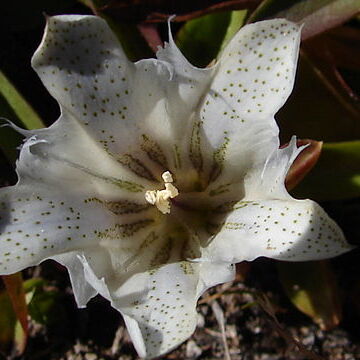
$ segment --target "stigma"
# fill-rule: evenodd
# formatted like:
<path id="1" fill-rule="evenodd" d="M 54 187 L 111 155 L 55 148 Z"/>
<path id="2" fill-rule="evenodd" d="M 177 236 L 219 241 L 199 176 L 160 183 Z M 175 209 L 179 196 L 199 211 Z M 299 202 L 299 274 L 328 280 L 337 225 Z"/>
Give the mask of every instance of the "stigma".
<path id="1" fill-rule="evenodd" d="M 178 196 L 179 192 L 177 188 L 173 184 L 173 179 L 172 175 L 168 170 L 162 174 L 162 178 L 164 182 L 165 189 L 161 190 L 149 190 L 145 192 L 145 198 L 147 202 L 151 204 L 156 206 L 159 211 L 164 214 L 170 213 L 170 203 L 169 199 L 174 198 Z"/>

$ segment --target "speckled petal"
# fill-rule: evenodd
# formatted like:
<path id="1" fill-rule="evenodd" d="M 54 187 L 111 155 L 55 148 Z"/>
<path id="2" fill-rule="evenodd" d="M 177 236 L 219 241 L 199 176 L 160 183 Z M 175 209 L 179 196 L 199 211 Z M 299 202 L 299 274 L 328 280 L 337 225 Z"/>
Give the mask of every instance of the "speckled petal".
<path id="1" fill-rule="evenodd" d="M 244 27 L 235 35 L 222 54 L 210 90 L 205 97 L 200 110 L 200 120 L 208 148 L 213 147 L 213 167 L 218 171 L 223 169 L 229 177 L 240 177 L 250 166 L 256 166 L 258 161 L 263 161 L 267 155 L 279 146 L 278 137 L 278 128 L 274 119 L 274 115 L 286 101 L 293 87 L 297 60 L 300 35 L 300 27 L 283 19 L 276 19 L 248 25 Z"/>
<path id="2" fill-rule="evenodd" d="M 297 261 L 319 260 L 339 255 L 353 248 L 347 243 L 341 230 L 319 205 L 310 200 L 264 200 L 262 201 L 241 201 L 234 205 L 234 209 L 225 219 L 218 233 L 204 252 L 203 258 L 211 261 L 237 263 L 245 260 L 250 261 L 258 257 L 263 256 L 280 260 Z"/>
<path id="3" fill-rule="evenodd" d="M 29 266 L 35 265 L 48 258 L 76 250 L 96 246 L 99 240 L 95 233 L 115 223 L 115 216 L 105 209 L 102 205 L 95 202 L 84 203 L 84 199 L 81 195 L 69 191 L 65 193 L 62 188 L 61 191 L 32 183 L 25 185 L 18 185 L 0 190 L 0 274 L 10 274 Z"/>
<path id="4" fill-rule="evenodd" d="M 198 298 L 206 289 L 217 284 L 232 280 L 234 276 L 234 266 L 227 264 L 217 264 L 183 261 L 179 262 L 168 259 L 168 263 L 156 266 L 156 254 L 149 255 L 149 250 L 144 259 L 140 253 L 134 266 L 147 263 L 146 257 L 152 258 L 153 266 L 148 266 L 148 271 L 135 270 L 131 268 L 122 267 L 116 264 L 111 266 L 113 271 L 99 270 L 99 266 L 93 263 L 96 257 L 85 254 L 79 258 L 84 267 L 86 280 L 103 296 L 111 301 L 112 306 L 121 312 L 124 317 L 128 330 L 139 356 L 149 358 L 159 356 L 170 351 L 190 336 L 193 332 L 197 323 L 196 306 Z M 166 249 L 157 251 L 158 256 L 164 256 Z M 107 262 L 114 263 L 113 258 Z"/>
<path id="5" fill-rule="evenodd" d="M 63 109 L 68 110 L 79 123 L 86 129 L 102 148 L 118 161 L 138 175 L 148 179 L 159 178 L 161 171 L 165 171 L 173 165 L 177 149 L 173 140 L 184 136 L 183 129 L 198 102 L 204 88 L 204 81 L 210 81 L 209 77 L 199 75 L 193 79 L 192 73 L 186 76 L 177 72 L 172 64 L 162 60 L 150 59 L 142 60 L 134 64 L 127 60 L 118 42 L 105 21 L 97 17 L 65 15 L 49 18 L 43 40 L 32 60 L 32 64 L 50 93 L 57 99 Z"/>
<path id="6" fill-rule="evenodd" d="M 121 197 L 126 198 L 131 196 L 132 201 L 136 200 L 145 204 L 142 193 L 146 187 L 153 183 L 146 179 L 142 178 L 125 168 L 100 147 L 97 143 L 75 120 L 65 109 L 59 120 L 49 128 L 30 131 L 22 131 L 28 138 L 22 147 L 17 168 L 20 181 L 25 182 L 29 179 L 52 186 L 65 189 L 69 188 L 74 192 L 93 194 L 96 198 L 100 197 L 104 200 L 117 200 Z"/>

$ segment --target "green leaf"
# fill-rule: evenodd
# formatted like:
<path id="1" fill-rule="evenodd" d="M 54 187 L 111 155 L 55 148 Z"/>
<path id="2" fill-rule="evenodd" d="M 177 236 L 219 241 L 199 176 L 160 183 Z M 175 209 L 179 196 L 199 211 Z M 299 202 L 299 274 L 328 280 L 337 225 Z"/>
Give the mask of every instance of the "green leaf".
<path id="1" fill-rule="evenodd" d="M 207 15 L 188 21 L 178 32 L 176 41 L 179 48 L 192 64 L 201 67 L 207 66 L 211 61 L 217 57 L 219 53 L 242 25 L 247 11 L 229 11 L 227 12 L 221 12 Z"/>
<path id="2" fill-rule="evenodd" d="M 32 129 L 44 127 L 44 124 L 38 115 L 11 83 L 9 79 L 0 70 L 0 115 L 2 119 L 7 118 L 22 128 Z M 0 149 L 10 163 L 14 164 L 18 155 L 17 148 L 24 137 L 9 127 L 0 127 Z M 5 120 L 0 120 L 0 125 L 6 124 Z M 0 163 L 4 161 L 1 157 L 0 159 Z"/>
<path id="3" fill-rule="evenodd" d="M 243 25 L 245 21 L 245 19 L 247 15 L 247 10 L 239 10 L 235 11 L 231 11 L 230 14 L 230 20 L 223 40 L 221 46 L 220 50 L 221 52 L 233 37 L 240 29 Z"/>
<path id="4" fill-rule="evenodd" d="M 28 129 L 35 129 L 45 127 L 45 126 L 38 114 L 34 110 L 30 105 L 21 95 L 11 83 L 9 79 L 0 71 L 0 97 L 2 98 L 0 103 L 3 107 L 8 106 L 8 109 L 4 109 L 4 112 L 12 112 L 16 115 L 17 121 L 14 119 L 11 119 L 18 124 Z M 3 113 L 3 109 L 1 109 L 2 114 Z"/>
<path id="5" fill-rule="evenodd" d="M 50 325 L 55 324 L 60 321 L 65 324 L 67 320 L 66 314 L 64 309 L 61 304 L 60 299 L 61 295 L 58 291 L 54 290 L 49 291 L 43 290 L 46 283 L 43 279 L 38 278 L 34 278 L 28 280 L 24 282 L 24 288 L 27 294 L 28 300 L 29 301 L 28 308 L 29 313 L 32 319 L 37 322 L 46 325 Z"/>
<path id="6" fill-rule="evenodd" d="M 32 319 L 39 323 L 47 325 L 53 324 L 61 320 L 61 315 L 63 312 L 63 310 L 59 304 L 59 293 L 55 291 L 49 291 L 45 292 L 41 291 L 36 291 L 33 295 L 29 304 L 29 313 Z"/>
<path id="7" fill-rule="evenodd" d="M 292 21 L 305 24 L 302 33 L 302 39 L 305 39 L 325 31 L 341 24 L 359 13 L 360 5 L 360 0 L 264 0 L 261 4 L 254 12 L 248 21 L 253 22 L 269 18 L 285 18 Z"/>
<path id="8" fill-rule="evenodd" d="M 360 141 L 348 141 L 350 142 L 329 143 L 325 143 L 319 160 L 314 168 L 309 174 L 293 191 L 295 197 L 308 197 L 318 201 L 325 200 L 335 200 L 346 199 L 356 197 L 360 197 Z"/>
<path id="9" fill-rule="evenodd" d="M 341 311 L 339 295 L 334 275 L 329 262 L 325 261 L 317 261 L 315 262 L 302 262 L 296 263 L 278 262 L 278 270 L 280 280 L 291 302 L 301 311 L 312 318 L 322 329 L 327 330 L 332 328 L 339 324 L 341 317 Z"/>
<path id="10" fill-rule="evenodd" d="M 40 278 L 37 278 L 35 277 L 27 280 L 23 283 L 24 289 L 26 293 L 34 291 L 40 288 L 41 289 L 46 284 L 44 279 Z"/>

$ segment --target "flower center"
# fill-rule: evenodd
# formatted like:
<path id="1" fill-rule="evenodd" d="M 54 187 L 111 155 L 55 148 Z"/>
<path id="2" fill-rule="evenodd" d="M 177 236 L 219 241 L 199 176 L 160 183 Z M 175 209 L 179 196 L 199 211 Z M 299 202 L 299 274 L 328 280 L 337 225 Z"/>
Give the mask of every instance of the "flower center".
<path id="1" fill-rule="evenodd" d="M 161 213 L 166 214 L 170 213 L 170 203 L 169 199 L 178 196 L 179 192 L 177 188 L 172 184 L 173 180 L 172 174 L 168 170 L 162 174 L 162 178 L 164 181 L 165 189 L 161 190 L 149 190 L 145 192 L 145 198 L 147 202 L 151 204 L 156 206 Z"/>

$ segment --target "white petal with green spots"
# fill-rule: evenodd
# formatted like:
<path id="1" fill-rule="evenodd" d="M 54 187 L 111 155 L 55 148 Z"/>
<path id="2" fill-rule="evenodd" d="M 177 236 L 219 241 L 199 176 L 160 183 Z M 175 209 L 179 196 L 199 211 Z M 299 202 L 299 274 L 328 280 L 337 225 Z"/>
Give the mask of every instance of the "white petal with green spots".
<path id="1" fill-rule="evenodd" d="M 249 261 L 261 256 L 290 261 L 306 261 L 316 259 L 323 259 L 341 254 L 349 250 L 349 246 L 340 228 L 333 222 L 319 205 L 310 200 L 261 200 L 259 201 L 241 201 L 233 205 L 233 210 L 224 220 L 212 241 L 203 254 L 206 261 L 236 263 L 245 260 Z"/>
<path id="2" fill-rule="evenodd" d="M 84 307 L 93 296 L 101 293 L 123 316 L 139 356 L 150 358 L 165 354 L 192 335 L 196 325 L 196 302 L 207 288 L 234 279 L 234 263 L 262 256 L 293 261 L 328 258 L 350 250 L 340 229 L 317 204 L 309 200 L 295 200 L 287 192 L 284 185 L 286 173 L 299 152 L 294 137 L 287 149 L 279 149 L 278 130 L 274 116 L 292 91 L 298 53 L 300 27 L 281 18 L 245 26 L 226 47 L 215 65 L 206 69 L 194 68 L 181 54 L 171 36 L 167 45 L 157 53 L 157 58 L 131 63 L 104 20 L 91 16 L 66 15 L 49 17 L 44 37 L 32 60 L 33 66 L 50 93 L 60 104 L 61 116 L 50 128 L 33 131 L 21 131 L 26 137 L 17 166 L 19 181 L 16 186 L 0 189 L 0 274 L 8 274 L 39 263 L 45 259 L 53 259 L 67 267 L 78 307 Z"/>

